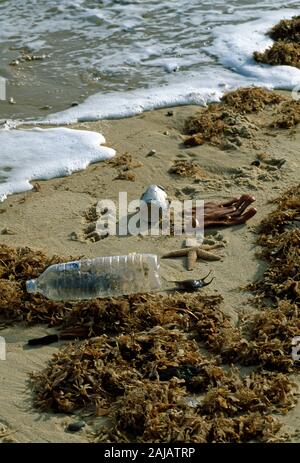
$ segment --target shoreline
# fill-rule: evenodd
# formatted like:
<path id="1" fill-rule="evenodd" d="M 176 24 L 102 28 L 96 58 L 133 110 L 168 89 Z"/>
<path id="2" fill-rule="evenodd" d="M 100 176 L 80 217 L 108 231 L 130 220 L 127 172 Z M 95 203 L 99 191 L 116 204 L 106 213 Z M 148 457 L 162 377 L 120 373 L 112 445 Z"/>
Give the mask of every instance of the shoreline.
<path id="1" fill-rule="evenodd" d="M 93 243 L 88 239 L 85 232 L 88 222 L 86 218 L 89 211 L 99 199 L 117 200 L 119 191 L 128 191 L 128 200 L 138 199 L 149 184 L 163 185 L 170 197 L 181 199 L 193 198 L 222 200 L 244 193 L 254 194 L 256 198 L 255 206 L 259 213 L 244 226 L 216 229 L 225 244 L 222 261 L 207 263 L 198 263 L 193 271 L 187 272 L 182 259 L 161 260 L 161 275 L 168 280 L 202 277 L 212 268 L 215 279 L 206 291 L 210 294 L 220 293 L 224 299 L 222 310 L 229 315 L 233 323 L 237 323 L 242 316 L 255 310 L 249 299 L 250 294 L 240 289 L 261 277 L 267 265 L 256 257 L 257 250 L 255 228 L 273 207 L 267 202 L 300 181 L 299 167 L 300 126 L 291 130 L 276 130 L 271 136 L 266 129 L 257 129 L 254 140 L 248 140 L 238 149 L 225 151 L 208 143 L 188 148 L 182 146 L 182 130 L 185 119 L 200 110 L 199 106 L 180 106 L 146 112 L 140 115 L 125 119 L 73 124 L 68 127 L 99 132 L 106 138 L 106 146 L 114 148 L 117 152 L 116 158 L 127 153 L 141 166 L 129 169 L 135 175 L 135 181 L 116 180 L 120 170 L 107 162 L 92 164 L 85 170 L 66 177 L 37 182 L 35 190 L 11 196 L 0 205 L 0 234 L 5 228 L 8 233 L 0 235 L 0 243 L 15 247 L 24 246 L 42 250 L 48 255 L 93 257 L 97 256 L 126 254 L 134 251 L 155 253 L 160 256 L 164 253 L 181 247 L 184 237 L 122 237 L 112 236 Z M 40 435 L 42 441 L 55 442 L 88 441 L 88 429 L 74 435 L 65 433 L 64 426 L 72 417 L 43 414 L 33 411 L 26 383 L 27 373 L 33 369 L 41 370 L 49 358 L 62 344 L 31 350 L 23 350 L 24 343 L 29 336 L 40 336 L 52 332 L 46 326 L 26 327 L 10 327 L 2 331 L 8 342 L 8 356 L 6 362 L 0 362 L 0 387 L 3 392 L 0 400 L 1 420 L 14 432 L 13 436 L 16 441 L 28 442 Z M 168 172 L 176 160 L 196 161 L 206 174 L 202 178 L 178 177 Z M 280 170 L 276 171 L 250 166 L 259 154 L 267 151 L 272 159 L 285 158 L 286 162 Z M 300 427 L 300 410 L 299 404 L 281 420 L 285 422 L 284 431 L 294 434 Z M 258 116 L 263 123 L 269 115 L 267 110 Z M 38 416 L 48 417 L 41 426 Z M 292 438 L 292 442 L 300 442 L 299 434 Z M 157 151 L 153 156 L 147 156 L 151 150 Z M 208 229 L 207 236 L 213 231 Z"/>

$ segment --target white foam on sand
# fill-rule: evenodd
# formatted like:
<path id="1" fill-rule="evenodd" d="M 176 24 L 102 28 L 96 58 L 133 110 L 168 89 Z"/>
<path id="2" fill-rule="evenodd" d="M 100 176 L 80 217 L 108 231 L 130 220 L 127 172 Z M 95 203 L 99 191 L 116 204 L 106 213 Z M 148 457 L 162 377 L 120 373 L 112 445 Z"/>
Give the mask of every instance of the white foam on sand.
<path id="1" fill-rule="evenodd" d="M 105 119 L 123 118 L 133 116 L 150 110 L 182 105 L 189 105 L 193 104 L 203 106 L 209 103 L 219 101 L 223 94 L 239 86 L 252 85 L 271 87 L 272 86 L 255 78 L 248 78 L 240 76 L 220 67 L 217 74 L 216 69 L 208 68 L 199 75 L 191 75 L 187 78 L 174 78 L 171 84 L 155 88 L 148 88 L 124 92 L 115 92 L 104 94 L 98 93 L 87 98 L 82 104 L 54 114 L 49 115 L 46 119 L 40 119 L 27 122 L 31 124 L 44 124 L 59 125 L 70 124 L 78 122 L 87 122 Z"/>
<path id="2" fill-rule="evenodd" d="M 66 176 L 86 168 L 89 164 L 113 157 L 116 152 L 112 149 L 101 145 L 106 141 L 101 134 L 95 132 L 62 128 L 45 129 L 35 128 L 26 130 L 8 129 L 0 129 L 0 202 L 4 201 L 8 195 L 33 189 L 30 181 Z"/>
<path id="3" fill-rule="evenodd" d="M 222 93 L 217 86 L 203 86 L 201 89 L 193 80 L 189 80 L 188 85 L 186 81 L 171 85 L 124 92 L 114 92 L 105 94 L 99 93 L 88 97 L 86 101 L 79 105 L 57 113 L 50 115 L 45 119 L 32 121 L 28 123 L 61 125 L 79 122 L 94 121 L 103 119 L 122 118 L 129 117 L 143 112 L 149 110 L 185 104 L 195 104 L 204 105 L 208 102 L 214 101 L 218 101 Z"/>

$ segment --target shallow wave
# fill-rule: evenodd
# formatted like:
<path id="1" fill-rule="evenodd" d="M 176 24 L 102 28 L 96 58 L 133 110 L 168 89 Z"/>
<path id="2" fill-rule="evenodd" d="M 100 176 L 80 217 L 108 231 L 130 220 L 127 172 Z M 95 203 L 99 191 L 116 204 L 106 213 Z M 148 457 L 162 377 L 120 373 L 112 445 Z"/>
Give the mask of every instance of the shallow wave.
<path id="1" fill-rule="evenodd" d="M 256 63 L 252 56 L 255 50 L 262 51 L 273 42 L 265 33 L 283 17 L 290 18 L 296 13 L 293 9 L 269 13 L 263 13 L 260 19 L 246 23 L 235 25 L 224 25 L 215 29 L 213 34 L 214 40 L 210 46 L 206 47 L 206 51 L 217 58 L 221 66 L 208 65 L 199 72 L 189 73 L 185 76 L 173 76 L 168 85 L 125 92 L 115 92 L 106 94 L 98 93 L 88 98 L 85 102 L 78 106 L 52 115 L 39 123 L 62 124 L 111 118 L 119 118 L 131 116 L 151 109 L 188 104 L 195 104 L 204 105 L 210 102 L 218 101 L 225 92 L 240 87 L 252 85 L 276 89 L 292 89 L 300 84 L 300 69 L 288 66 L 273 66 Z"/>
<path id="2" fill-rule="evenodd" d="M 265 12 L 269 13 L 282 7 L 282 0 L 230 0 L 217 0 L 213 2 L 206 0 L 105 0 L 101 1 L 91 0 L 28 0 L 24 3 L 17 0 L 0 1 L 0 46 L 2 50 L 2 60 L 5 60 L 5 47 L 24 47 L 48 53 L 50 58 L 41 63 L 36 72 L 42 72 L 43 65 L 59 85 L 62 80 L 72 81 L 78 74 L 83 81 L 96 81 L 99 91 L 106 92 L 123 91 L 172 83 L 172 72 L 182 74 L 187 78 L 194 72 L 200 73 L 210 64 L 216 65 L 216 60 L 207 49 L 214 39 L 215 31 L 219 26 L 227 25 L 231 27 L 257 19 Z M 300 0 L 287 2 L 289 6 L 300 7 Z"/>

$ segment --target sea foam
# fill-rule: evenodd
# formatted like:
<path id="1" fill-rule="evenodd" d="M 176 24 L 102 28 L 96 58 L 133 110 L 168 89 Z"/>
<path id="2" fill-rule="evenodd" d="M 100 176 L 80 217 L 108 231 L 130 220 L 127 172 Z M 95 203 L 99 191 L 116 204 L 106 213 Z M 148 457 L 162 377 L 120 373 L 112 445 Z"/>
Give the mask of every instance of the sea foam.
<path id="1" fill-rule="evenodd" d="M 89 97 L 81 104 L 58 113 L 53 114 L 42 120 L 35 121 L 35 123 L 56 125 L 103 119 L 129 117 L 149 110 L 171 106 L 192 104 L 205 105 L 219 100 L 225 92 L 241 87 L 250 86 L 261 86 L 272 89 L 284 89 L 291 90 L 296 86 L 300 85 L 300 69 L 288 66 L 273 66 L 256 63 L 253 58 L 253 51 L 262 51 L 274 42 L 266 34 L 272 25 L 276 24 L 280 19 L 289 18 L 296 14 L 298 10 L 284 9 L 279 11 L 260 12 L 260 18 L 254 21 L 250 21 L 232 25 L 227 24 L 214 28 L 212 44 L 202 49 L 213 58 L 217 58 L 219 66 L 208 64 L 199 71 L 184 73 L 170 76 L 168 85 L 138 89 L 131 91 L 124 91 L 105 93 L 97 93 Z"/>
<path id="2" fill-rule="evenodd" d="M 300 84 L 300 69 L 291 66 L 259 64 L 254 60 L 253 55 L 254 51 L 262 52 L 273 44 L 273 40 L 266 34 L 271 28 L 274 25 L 283 19 L 289 19 L 298 13 L 296 10 L 279 10 L 281 11 L 266 12 L 262 14 L 260 19 L 237 25 L 226 25 L 216 28 L 213 34 L 215 38 L 212 45 L 206 48 L 206 51 L 217 57 L 219 63 L 238 74 L 247 78 L 251 78 L 256 79 L 276 89 L 285 89 L 290 90 L 295 86 Z"/>
<path id="3" fill-rule="evenodd" d="M 91 163 L 104 160 L 113 157 L 116 152 L 112 149 L 101 145 L 106 141 L 101 134 L 95 132 L 62 128 L 55 128 L 47 129 L 35 128 L 26 130 L 13 129 L 9 130 L 5 129 L 0 130 L 0 144 L 1 148 L 0 163 L 0 201 L 4 201 L 8 195 L 33 189 L 30 181 L 66 176 L 86 168 Z"/>

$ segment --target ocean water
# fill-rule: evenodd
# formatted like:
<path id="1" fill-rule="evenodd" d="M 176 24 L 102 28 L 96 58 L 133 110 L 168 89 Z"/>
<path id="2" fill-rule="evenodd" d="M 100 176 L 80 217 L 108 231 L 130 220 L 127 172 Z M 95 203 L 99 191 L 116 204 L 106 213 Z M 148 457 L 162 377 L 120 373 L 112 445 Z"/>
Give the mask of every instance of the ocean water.
<path id="1" fill-rule="evenodd" d="M 251 56 L 255 50 L 263 50 L 273 42 L 265 34 L 271 26 L 283 18 L 289 18 L 299 13 L 300 1 L 287 1 L 284 6 L 280 0 L 211 0 L 74 0 L 0 0 L 0 76 L 6 78 L 7 101 L 0 101 L 0 120 L 25 121 L 63 125 L 78 121 L 85 121 L 116 117 L 125 117 L 155 108 L 185 104 L 205 104 L 219 99 L 225 91 L 246 85 L 261 85 L 271 88 L 291 89 L 300 83 L 300 70 L 287 66 L 258 65 Z M 22 62 L 17 66 L 10 65 L 12 61 L 21 57 L 23 52 L 46 56 L 44 60 Z M 5 147 L 0 147 L 0 170 L 3 165 Z M 2 181 L 0 176 L 0 183 L 14 182 L 8 175 Z M 44 177 L 48 179 L 49 175 L 45 167 Z M 33 164 L 35 155 L 27 162 Z M 8 102 L 12 97 L 14 105 Z M 80 152 L 73 155 L 80 158 Z M 53 149 L 53 157 L 58 155 Z M 5 127 L 14 126 L 13 122 Z M 18 152 L 17 140 L 15 148 Z"/>

